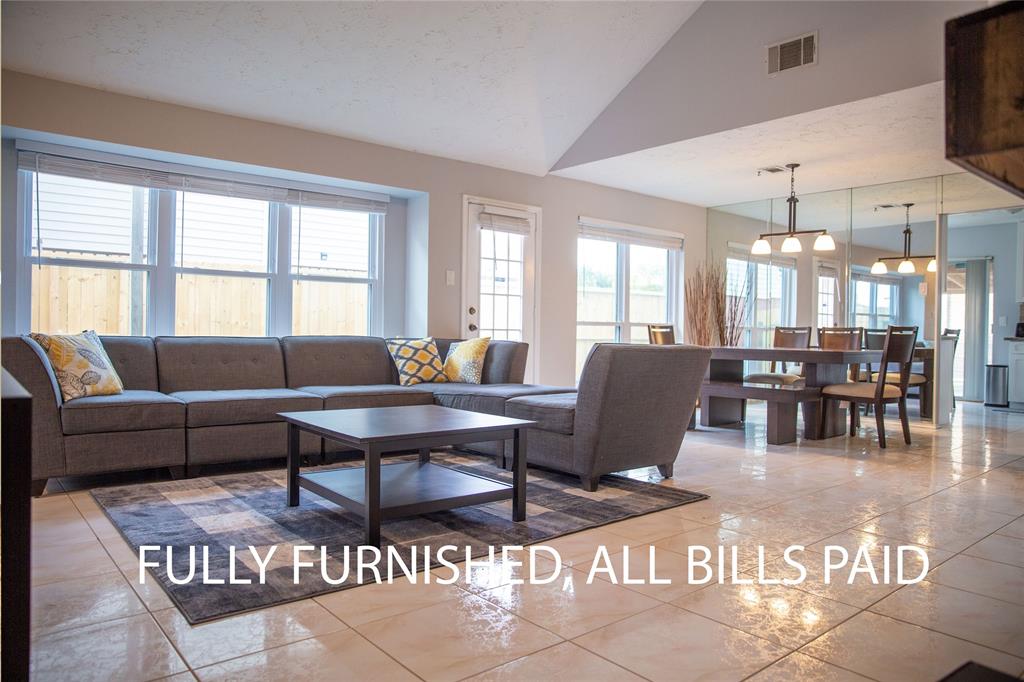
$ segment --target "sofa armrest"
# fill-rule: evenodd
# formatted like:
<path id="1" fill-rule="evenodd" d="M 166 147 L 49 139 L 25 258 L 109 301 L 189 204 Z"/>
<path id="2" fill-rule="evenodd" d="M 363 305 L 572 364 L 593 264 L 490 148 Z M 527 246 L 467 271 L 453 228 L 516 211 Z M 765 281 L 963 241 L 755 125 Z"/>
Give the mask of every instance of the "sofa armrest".
<path id="1" fill-rule="evenodd" d="M 492 340 L 488 347 L 483 366 L 481 384 L 499 384 L 514 383 L 521 384 L 524 380 L 529 344 L 521 342 L 498 340 Z"/>
<path id="2" fill-rule="evenodd" d="M 36 480 L 65 475 L 66 464 L 60 414 L 62 399 L 55 375 L 43 349 L 30 337 L 4 337 L 0 349 L 0 362 L 25 388 L 32 396 L 32 479 Z"/>

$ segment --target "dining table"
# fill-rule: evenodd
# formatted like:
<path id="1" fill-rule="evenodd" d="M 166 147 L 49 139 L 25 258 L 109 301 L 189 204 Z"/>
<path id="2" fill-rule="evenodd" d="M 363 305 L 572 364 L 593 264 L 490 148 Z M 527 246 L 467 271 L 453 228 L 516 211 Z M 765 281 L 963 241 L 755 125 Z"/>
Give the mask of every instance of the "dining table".
<path id="1" fill-rule="evenodd" d="M 714 426 L 739 422 L 744 419 L 746 398 L 741 397 L 744 388 L 753 386 L 744 382 L 746 362 L 770 362 L 802 365 L 803 386 L 812 390 L 805 393 L 810 396 L 819 395 L 812 389 L 820 389 L 828 385 L 846 383 L 849 379 L 851 371 L 856 370 L 862 376 L 881 363 L 882 351 L 877 349 L 841 350 L 814 348 L 761 348 L 726 346 L 713 347 L 705 382 L 712 382 L 718 387 L 735 382 L 737 390 L 733 392 L 726 391 L 701 406 L 701 426 Z M 847 415 L 845 405 L 829 411 L 829 417 L 819 433 L 818 429 L 820 401 L 816 397 L 801 402 L 803 418 L 803 439 L 828 438 L 844 434 Z M 931 379 L 934 367 L 934 347 L 919 347 L 915 352 L 914 361 L 922 363 L 928 382 L 918 388 L 921 392 L 920 413 L 922 418 L 930 418 L 932 402 Z"/>

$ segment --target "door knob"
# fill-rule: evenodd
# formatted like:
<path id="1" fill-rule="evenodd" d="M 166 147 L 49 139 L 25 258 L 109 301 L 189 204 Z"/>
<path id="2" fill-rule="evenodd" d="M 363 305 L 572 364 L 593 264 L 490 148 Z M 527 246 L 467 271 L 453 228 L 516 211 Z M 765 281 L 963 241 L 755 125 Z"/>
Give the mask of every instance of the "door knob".
<path id="1" fill-rule="evenodd" d="M 471 315 L 475 315 L 477 312 L 476 308 L 474 306 L 470 306 L 468 309 L 468 313 Z"/>
<path id="2" fill-rule="evenodd" d="M 468 325 L 468 329 L 472 332 L 474 332 L 478 330 L 478 326 L 475 324 L 471 323 Z"/>

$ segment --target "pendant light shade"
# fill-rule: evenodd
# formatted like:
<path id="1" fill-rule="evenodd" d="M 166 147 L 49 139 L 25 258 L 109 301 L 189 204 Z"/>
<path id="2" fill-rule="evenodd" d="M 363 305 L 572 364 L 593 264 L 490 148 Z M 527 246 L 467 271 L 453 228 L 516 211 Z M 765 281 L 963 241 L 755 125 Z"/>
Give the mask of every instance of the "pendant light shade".
<path id="1" fill-rule="evenodd" d="M 756 255 L 770 255 L 772 251 L 771 246 L 767 239 L 760 238 L 754 242 L 751 248 L 751 254 Z"/>
<path id="2" fill-rule="evenodd" d="M 834 251 L 836 247 L 833 237 L 827 233 L 823 233 L 816 238 L 813 247 L 813 251 Z"/>
<path id="3" fill-rule="evenodd" d="M 881 260 L 877 260 L 871 267 L 870 272 L 872 274 L 879 275 L 888 274 L 888 268 L 886 264 Z"/>
<path id="4" fill-rule="evenodd" d="M 906 259 L 901 261 L 896 271 L 900 274 L 914 274 L 916 270 L 915 266 L 912 260 Z"/>
<path id="5" fill-rule="evenodd" d="M 937 264 L 935 259 L 933 257 L 928 263 L 926 267 L 927 272 L 933 272 L 931 273 L 937 272 Z"/>
<path id="6" fill-rule="evenodd" d="M 786 253 L 798 253 L 802 251 L 802 247 L 799 240 L 795 236 L 790 236 L 783 240 L 781 247 L 781 252 Z"/>

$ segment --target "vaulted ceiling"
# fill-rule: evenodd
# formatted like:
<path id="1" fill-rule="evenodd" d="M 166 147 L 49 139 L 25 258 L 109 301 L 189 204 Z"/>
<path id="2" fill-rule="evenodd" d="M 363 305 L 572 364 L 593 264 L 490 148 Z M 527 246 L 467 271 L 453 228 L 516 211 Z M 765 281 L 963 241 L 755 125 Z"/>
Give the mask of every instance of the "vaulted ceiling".
<path id="1" fill-rule="evenodd" d="M 541 175 L 545 174 L 604 108 L 699 6 L 699 2 L 3 2 L 3 68 L 117 92 L 289 125 L 410 150 Z"/>
<path id="2" fill-rule="evenodd" d="M 942 154 L 942 27 L 945 20 L 986 4 L 978 1 L 630 2 L 3 2 L 3 68 L 107 90 L 314 130 L 394 147 L 540 175 L 549 173 L 706 206 L 778 196 L 788 190 L 786 178 L 756 176 L 758 166 L 801 162 L 797 191 L 808 192 L 921 177 L 955 170 Z M 768 77 L 764 46 L 809 32 L 818 35 L 817 64 Z"/>

